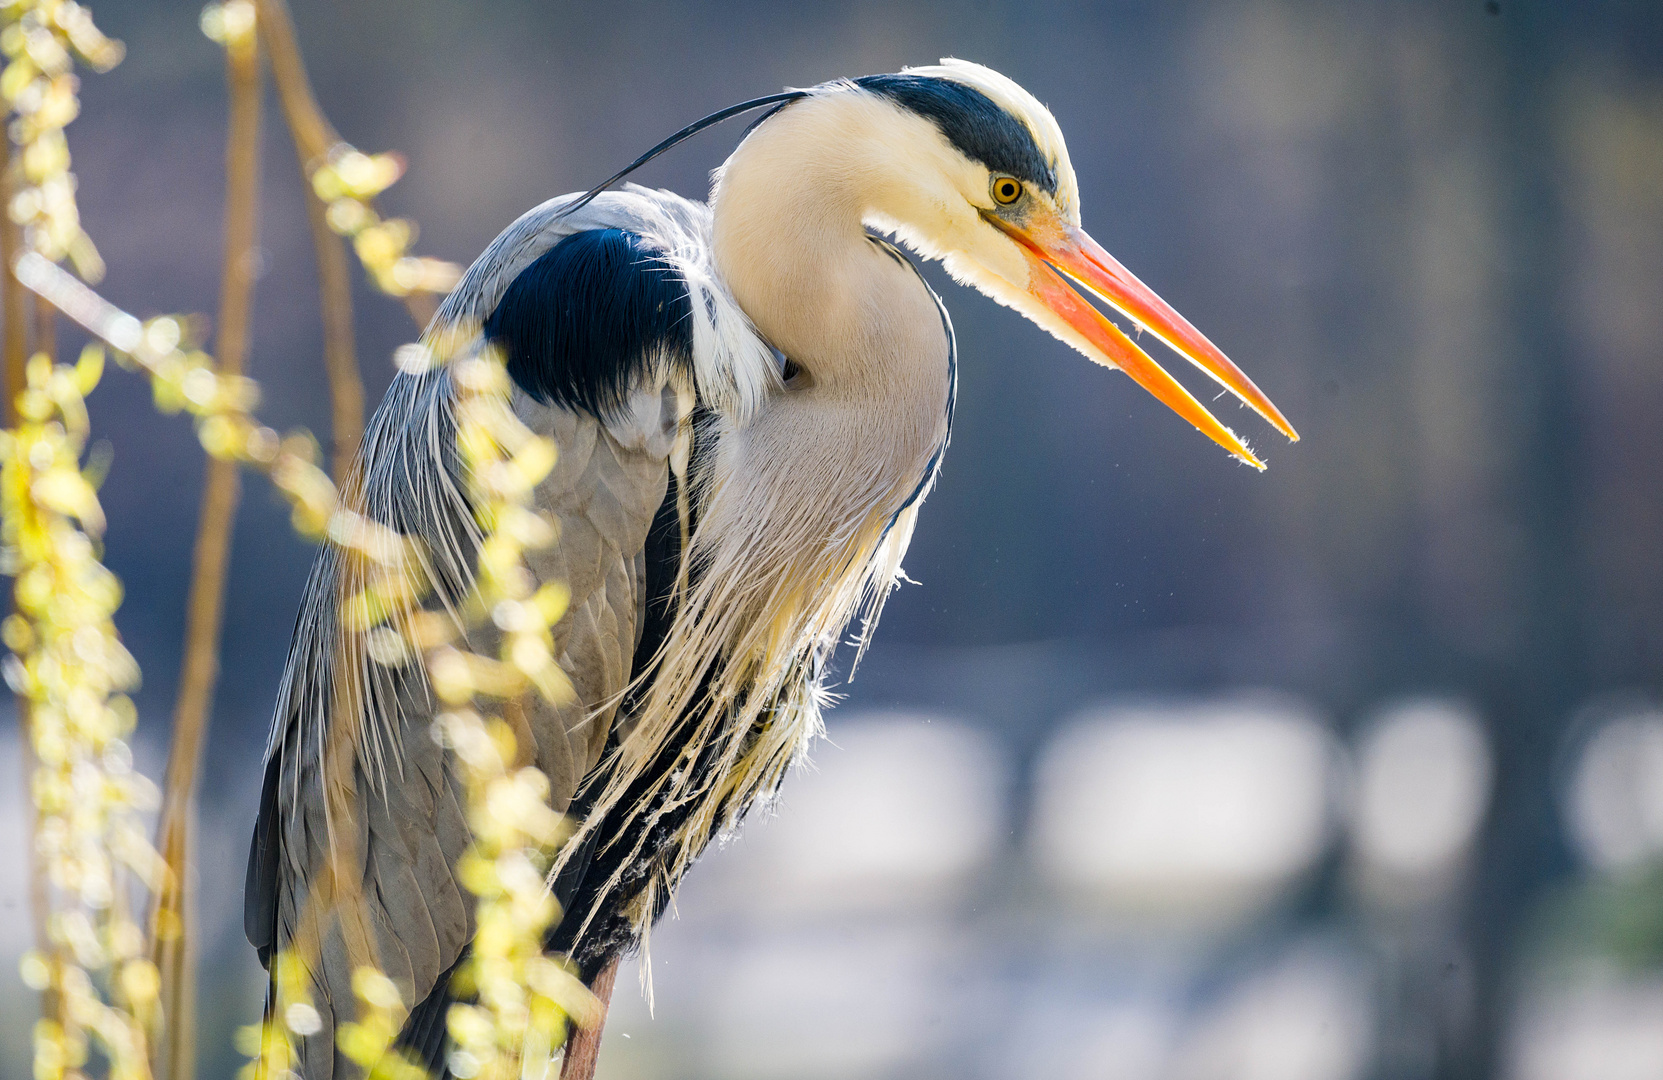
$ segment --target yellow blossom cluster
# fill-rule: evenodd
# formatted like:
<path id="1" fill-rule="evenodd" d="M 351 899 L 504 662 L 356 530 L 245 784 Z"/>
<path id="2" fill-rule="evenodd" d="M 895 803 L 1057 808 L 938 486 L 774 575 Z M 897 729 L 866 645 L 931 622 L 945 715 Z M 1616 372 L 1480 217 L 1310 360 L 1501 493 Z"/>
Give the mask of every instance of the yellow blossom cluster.
<path id="1" fill-rule="evenodd" d="M 31 859 L 46 891 L 45 940 L 22 961 L 22 978 L 49 1003 L 34 1032 L 35 1077 L 40 1080 L 83 1075 L 91 1044 L 99 1047 L 114 1080 L 146 1080 L 149 1075 L 147 1025 L 156 1020 L 160 975 L 147 953 L 145 936 L 130 910 L 129 872 L 154 889 L 167 871 L 142 828 L 140 813 L 156 804 L 155 788 L 134 769 L 126 738 L 137 718 L 127 692 L 138 685 L 139 670 L 116 633 L 112 617 L 121 600 L 121 584 L 100 562 L 104 518 L 96 492 L 99 469 L 82 465 L 89 429 L 84 399 L 102 376 L 104 352 L 89 347 L 74 366 L 56 365 L 46 352 L 28 360 L 15 427 L 0 434 L 0 561 L 15 579 L 13 612 L 0 627 L 9 655 L 3 668 L 27 722 L 34 762 L 29 788 L 37 816 Z M 76 57 L 101 72 L 120 62 L 123 47 L 100 34 L 87 10 L 70 0 L 28 0 L 0 4 L 0 94 L 9 116 L 8 161 L 6 215 L 21 228 L 32 257 L 47 264 L 67 256 L 86 279 L 102 277 L 103 263 L 80 223 L 64 128 L 78 115 Z"/>
<path id="2" fill-rule="evenodd" d="M 525 563 L 525 551 L 555 542 L 554 523 L 530 506 L 533 490 L 556 464 L 554 443 L 526 428 L 508 405 L 509 380 L 500 355 L 491 349 L 451 363 L 459 446 L 472 481 L 473 503 L 483 531 L 475 591 L 465 609 L 474 619 L 490 618 L 502 633 L 500 654 L 491 658 L 464 649 L 451 617 L 417 607 L 429 588 L 408 538 L 340 504 L 334 484 L 316 464 L 316 446 L 304 435 L 281 439 L 251 417 L 259 395 L 251 380 L 217 374 L 211 358 L 185 341 L 185 322 L 168 316 L 139 322 L 39 255 L 29 254 L 17 266 L 20 280 L 117 349 L 119 359 L 148 373 L 159 408 L 192 414 L 205 450 L 262 467 L 293 503 L 296 528 L 344 547 L 369 569 L 341 612 L 346 630 L 370 635 L 370 653 L 388 664 L 420 656 L 445 710 L 434 734 L 457 753 L 467 782 L 469 819 L 475 838 L 458 873 L 478 899 L 474 952 L 463 978 L 477 994 L 477 1005 L 458 1006 L 451 1020 L 457 1076 L 517 1077 L 522 1056 L 547 1058 L 564 1043 L 568 1017 L 587 1024 L 598 1020 L 600 1005 L 564 966 L 543 954 L 543 940 L 559 914 L 543 879 L 563 834 L 562 819 L 548 807 L 549 780 L 534 767 L 518 767 L 510 726 L 474 709 L 479 695 L 509 703 L 532 691 L 554 704 L 568 701 L 572 690 L 553 656 L 552 627 L 565 613 L 569 593 L 561 583 L 537 583 Z M 340 1028 L 341 1049 L 381 1080 L 410 1080 L 408 1063 L 389 1050 L 405 1006 L 386 996 L 386 977 L 368 967 L 358 973 L 360 1016 Z M 293 1065 L 288 1033 L 308 1034 L 310 1007 L 296 984 L 278 1014 L 243 1039 L 274 1077 Z M 19 495 L 5 510 L 8 525 L 32 499 L 68 499 L 101 523 L 90 487 L 58 480 Z M 119 598 L 119 585 L 100 567 L 110 591 L 109 614 Z M 290 955 L 277 958 L 280 974 L 300 961 Z M 443 363 L 423 346 L 406 346 L 424 353 L 423 364 Z"/>
<path id="3" fill-rule="evenodd" d="M 568 832 L 563 818 L 550 809 L 548 777 L 532 766 L 520 764 L 512 726 L 499 717 L 481 714 L 477 697 L 502 698 L 504 709 L 518 709 L 518 697 L 532 690 L 553 704 L 569 703 L 573 690 L 553 658 L 551 627 L 565 612 L 570 593 L 558 583 L 537 584 L 525 563 L 525 551 L 555 542 L 554 524 L 530 506 L 532 491 L 555 465 L 555 444 L 525 427 L 508 405 L 509 380 L 500 353 L 490 347 L 451 363 L 457 398 L 457 439 L 470 476 L 476 515 L 487 534 L 481 549 L 474 600 L 503 633 L 500 657 L 492 660 L 446 646 L 429 654 L 427 671 L 445 710 L 436 721 L 434 735 L 455 753 L 466 781 L 472 843 L 459 864 L 459 879 L 476 897 L 476 935 L 459 980 L 475 1001 L 453 1006 L 447 1021 L 454 1047 L 447 1065 L 461 1080 L 513 1080 L 542 1070 L 565 1041 L 570 1020 L 587 1027 L 600 1021 L 602 1006 L 566 965 L 544 953 L 545 934 L 561 915 L 545 881 L 555 853 Z"/>
<path id="4" fill-rule="evenodd" d="M 225 3 L 211 3 L 204 8 L 200 16 L 199 25 L 204 35 L 221 45 L 230 48 L 246 45 L 253 42 L 256 31 L 256 9 L 251 0 L 230 0 Z"/>
<path id="5" fill-rule="evenodd" d="M 433 735 L 458 755 L 474 840 L 457 871 L 477 899 L 477 937 L 460 980 L 472 1003 L 454 1007 L 448 1019 L 456 1049 L 448 1064 L 456 1076 L 501 1079 L 538 1074 L 566 1039 L 568 1023 L 598 1023 L 602 1006 L 565 965 L 542 952 L 547 931 L 560 916 L 544 878 L 566 833 L 542 772 L 520 763 L 511 727 L 479 699 L 496 699 L 507 712 L 529 693 L 563 704 L 572 690 L 554 658 L 551 628 L 568 605 L 563 585 L 535 582 L 524 553 L 556 541 L 555 523 L 531 507 L 532 492 L 555 464 L 555 446 L 522 425 L 508 406 L 508 379 L 500 356 L 489 350 L 452 361 L 447 346 L 407 346 L 426 365 L 449 362 L 457 397 L 457 435 L 483 537 L 467 621 L 492 621 L 502 634 L 498 656 L 474 654 L 451 617 L 423 609 L 425 560 L 409 539 L 344 505 L 308 434 L 280 435 L 254 418 L 259 392 L 251 380 L 225 375 L 193 341 L 189 320 L 168 316 L 142 321 L 110 304 L 56 263 L 67 256 L 86 281 L 102 276 L 102 262 L 80 225 L 63 129 L 78 112 L 73 57 L 103 71 L 120 60 L 122 46 L 103 37 L 73 0 L 0 0 L 0 95 L 12 117 L 8 137 L 19 149 L 7 213 L 24 228 L 28 249 L 12 267 L 17 281 L 111 346 L 119 362 L 147 374 L 159 410 L 190 415 L 207 453 L 262 469 L 291 502 L 296 530 L 344 547 L 362 571 L 342 610 L 343 629 L 366 636 L 369 654 L 384 663 L 422 662 L 444 708 Z M 84 398 L 102 374 L 103 351 L 90 347 L 74 366 L 57 366 L 44 354 L 30 361 L 16 429 L 0 433 L 1 569 L 16 577 L 17 613 L 0 626 L 9 649 L 4 675 L 28 704 L 38 768 L 32 786 L 40 817 L 37 846 L 50 888 L 49 948 L 25 959 L 24 978 L 54 1003 L 35 1031 L 37 1080 L 83 1075 L 91 1039 L 108 1061 L 112 1080 L 147 1080 L 146 1034 L 156 1022 L 159 979 L 120 879 L 132 872 L 154 891 L 167 871 L 136 822 L 155 790 L 133 770 L 127 743 L 138 671 L 112 626 L 121 585 L 98 560 L 103 518 L 96 495 L 97 471 L 82 464 L 88 433 Z M 454 264 L 411 255 L 415 224 L 379 216 L 373 200 L 403 173 L 403 159 L 336 144 L 315 154 L 307 173 L 331 229 L 350 240 L 374 283 L 392 295 L 447 292 L 461 274 Z M 354 976 L 357 1016 L 339 1027 L 337 1046 L 376 1080 L 418 1080 L 423 1070 L 390 1048 L 407 1009 L 387 976 L 366 966 Z M 272 959 L 276 1006 L 265 1022 L 240 1034 L 249 1076 L 293 1077 L 296 1061 L 290 1037 L 320 1031 L 321 1019 L 307 997 L 307 957 L 288 952 Z M 223 0 L 202 12 L 202 30 L 228 48 L 253 47 L 257 4 Z"/>
<path id="6" fill-rule="evenodd" d="M 26 252 L 15 267 L 18 280 L 114 348 L 119 362 L 148 374 L 158 409 L 192 415 L 201 444 L 212 455 L 248 463 L 266 472 L 292 505 L 295 529 L 312 538 L 326 538 L 354 554 L 369 569 L 364 578 L 389 607 L 421 595 L 407 541 L 392 530 L 341 505 L 335 485 L 319 466 L 317 443 L 304 433 L 282 437 L 253 418 L 259 390 L 250 379 L 218 373 L 210 356 L 187 341 L 188 321 L 168 315 L 140 322 L 40 255 Z M 293 1054 L 287 1032 L 306 1034 L 317 1029 L 317 1015 L 301 993 L 304 968 L 294 956 L 274 960 L 285 1031 L 269 1023 L 255 1030 L 253 1045 L 269 1077 L 279 1077 L 292 1066 Z M 103 522 L 89 479 L 60 468 L 26 488 L 7 484 L 4 517 L 7 535 L 32 512 L 61 503 L 61 513 L 84 512 L 81 522 Z M 53 429 L 74 431 L 85 442 L 85 406 L 64 387 L 90 389 L 101 369 L 103 352 L 89 352 L 77 368 L 60 370 L 46 385 L 75 421 Z M 104 1027 L 115 1027 L 120 1016 L 149 1018 L 156 996 L 155 969 L 147 959 L 132 960 L 150 975 L 132 984 L 148 990 L 148 997 L 116 997 L 116 1009 L 102 1005 L 85 978 L 67 981 L 86 990 L 80 1012 L 90 1015 L 101 1008 Z M 70 674 L 70 695 L 84 695 L 100 676 L 137 682 L 138 670 L 109 627 L 109 649 Z M 75 1065 L 86 1056 L 59 1027 L 45 1021 L 37 1046 L 37 1073 L 56 1077 L 54 1062 Z M 58 582 L 37 583 L 27 557 L 10 557 L 4 569 L 18 576 L 19 608 L 38 591 L 55 598 Z M 140 830 L 122 838 L 135 859 L 142 855 L 152 889 L 166 870 Z M 92 557 L 85 573 L 103 584 L 107 623 L 120 599 L 120 584 Z M 62 983 L 42 957 L 26 965 L 26 975 L 55 989 Z M 36 715 L 36 743 L 58 737 L 57 712 L 45 711 Z M 9 621 L 5 641 L 17 652 L 34 640 L 26 623 Z M 76 821 L 65 831 L 96 851 L 108 840 Z M 43 370 L 39 361 L 30 367 L 31 389 L 19 406 L 25 419 L 40 405 L 34 382 Z M 132 957 L 144 957 L 143 934 L 134 926 L 122 935 Z M 127 764 L 131 784 L 142 785 L 123 743 L 104 755 Z M 124 697 L 114 702 L 130 729 L 133 711 Z M 112 1080 L 139 1080 L 146 1072 L 112 1072 Z M 40 791 L 35 797 L 43 809 L 42 841 L 51 835 Z M 148 1070 L 141 1044 L 133 1067 Z M 20 439 L 31 430 L 26 426 L 2 437 Z M 70 369 L 79 382 L 66 383 Z"/>
<path id="7" fill-rule="evenodd" d="M 82 464 L 89 428 L 84 398 L 98 382 L 105 364 L 102 348 L 88 347 L 75 365 L 55 365 L 42 353 L 27 364 L 27 387 L 18 399 L 18 427 L 0 433 L 0 557 L 15 580 L 15 610 L 0 627 L 11 654 L 4 664 L 6 681 L 27 704 L 35 762 L 30 788 L 38 815 L 35 852 L 54 900 L 47 922 L 48 950 L 31 952 L 22 964 L 24 980 L 57 1002 L 35 1028 L 36 1080 L 78 1075 L 88 1056 L 89 1034 L 109 1060 L 113 1080 L 140 1080 L 149 1076 L 144 1021 L 154 1013 L 160 977 L 145 952 L 145 937 L 128 909 L 127 872 L 154 888 L 166 870 L 148 840 L 139 814 L 155 805 L 155 788 L 134 769 L 126 739 L 137 717 L 126 692 L 137 686 L 139 670 L 116 633 L 112 617 L 121 600 L 121 584 L 99 561 L 104 520 L 93 475 Z"/>
<path id="8" fill-rule="evenodd" d="M 450 1073 L 462 1080 L 515 1080 L 523 1075 L 537 1076 L 566 1040 L 569 1019 L 588 1028 L 601 1020 L 602 1006 L 567 964 L 543 953 L 544 937 L 561 913 L 544 880 L 558 844 L 567 836 L 564 819 L 548 808 L 548 779 L 534 767 L 515 767 L 516 739 L 505 722 L 464 709 L 445 713 L 436 732 L 456 753 L 469 783 L 469 820 L 475 840 L 459 864 L 459 879 L 476 898 L 477 931 L 468 963 L 458 975 L 459 989 L 474 992 L 474 1003 L 453 1005 L 447 1023 L 455 1046 L 447 1062 Z"/>
<path id="9" fill-rule="evenodd" d="M 326 222 L 335 233 L 351 240 L 359 258 L 376 287 L 391 295 L 405 297 L 414 293 L 447 294 L 460 278 L 461 268 L 448 261 L 413 255 L 410 250 L 419 233 L 415 222 L 400 218 L 383 219 L 373 201 L 404 174 L 404 158 L 394 153 L 366 154 L 335 136 L 307 90 L 295 96 L 296 106 L 309 114 L 296 131 L 303 148 L 309 182 L 326 209 Z M 204 35 L 229 49 L 251 44 L 257 33 L 258 7 L 252 0 L 217 0 L 203 9 L 199 23 Z M 278 13 L 286 50 L 294 51 L 287 16 Z M 274 69 L 281 92 L 286 65 Z M 296 51 L 294 72 L 303 80 Z"/>
<path id="10" fill-rule="evenodd" d="M 90 281 L 101 279 L 104 267 L 98 252 L 82 228 L 75 199 L 75 177 L 70 171 L 70 157 L 63 130 L 78 115 L 78 81 L 72 69 L 76 56 L 96 71 L 107 71 L 122 60 L 123 46 L 100 33 L 87 9 L 70 0 L 14 0 L 0 5 L 0 50 L 6 61 L 0 76 L 0 96 L 13 116 L 9 132 L 11 142 L 21 149 L 20 178 L 6 211 L 24 230 L 27 245 L 54 261 L 69 257 L 82 277 Z"/>
<path id="11" fill-rule="evenodd" d="M 21 256 L 14 271 L 20 282 L 115 349 L 118 362 L 141 369 L 150 379 L 157 408 L 169 413 L 186 412 L 194 418 L 200 443 L 211 456 L 244 462 L 265 471 L 292 504 L 294 528 L 310 538 L 345 539 L 380 563 L 399 545 L 388 541 L 383 527 L 339 507 L 335 485 L 318 464 L 319 452 L 314 439 L 303 433 L 282 437 L 251 415 L 259 400 L 258 386 L 246 377 L 218 373 L 211 356 L 187 341 L 188 319 L 164 315 L 144 322 L 118 308 L 56 265 L 32 251 Z"/>
<path id="12" fill-rule="evenodd" d="M 312 188 L 327 207 L 327 222 L 335 232 L 352 240 L 356 254 L 379 289 L 393 296 L 405 296 L 415 292 L 447 294 L 460 278 L 460 268 L 451 262 L 409 254 L 418 232 L 415 222 L 400 218 L 382 219 L 372 204 L 374 199 L 402 176 L 405 166 L 402 156 L 390 153 L 368 155 L 344 143 L 332 147 L 326 159 L 311 173 Z"/>
<path id="13" fill-rule="evenodd" d="M 276 1005 L 263 1023 L 237 1029 L 236 1049 L 251 1060 L 238 1071 L 238 1080 L 288 1080 L 296 1075 L 295 1069 L 299 1062 L 290 1034 L 308 1035 L 320 1030 L 322 1021 L 307 992 L 308 979 L 305 965 L 299 956 L 285 951 L 272 958 L 270 972 Z"/>
<path id="14" fill-rule="evenodd" d="M 391 1046 L 401 1029 L 407 1010 L 394 983 L 382 972 L 367 966 L 354 971 L 353 990 L 359 1007 L 356 1018 L 341 1025 L 337 1033 L 337 1045 L 344 1055 L 362 1068 L 366 1080 L 427 1080 L 426 1070 L 408 1057 L 406 1052 Z"/>
<path id="15" fill-rule="evenodd" d="M 464 778 L 472 842 L 458 866 L 459 880 L 476 897 L 476 935 L 454 988 L 473 1003 L 454 1005 L 446 1023 L 455 1046 L 446 1065 L 460 1079 L 510 1080 L 537 1075 L 566 1041 L 569 1021 L 586 1026 L 599 1022 L 603 1008 L 566 964 L 544 953 L 544 940 L 560 914 L 545 878 L 568 831 L 563 818 L 549 807 L 550 782 L 540 770 L 520 763 L 511 725 L 480 710 L 478 698 L 497 699 L 509 710 L 532 691 L 554 704 L 569 703 L 573 690 L 553 656 L 552 627 L 565 613 L 570 594 L 561 583 L 537 583 L 525 563 L 525 551 L 554 543 L 554 523 L 530 506 L 532 492 L 556 462 L 554 443 L 526 428 L 508 405 L 508 378 L 500 354 L 489 348 L 450 363 L 457 399 L 457 440 L 470 478 L 474 509 L 484 533 L 474 589 L 463 610 L 475 620 L 489 617 L 503 635 L 498 657 L 483 656 L 458 645 L 460 629 L 450 615 L 418 607 L 430 585 L 406 569 L 423 563 L 404 547 L 379 548 L 400 539 L 387 532 L 359 538 L 351 530 L 373 524 L 338 510 L 329 538 L 377 561 L 383 572 L 345 599 L 343 629 L 368 636 L 368 651 L 379 663 L 402 664 L 420 656 L 443 709 L 432 735 L 455 754 Z M 420 1080 L 424 1072 L 393 1045 L 407 1011 L 391 980 L 371 966 L 363 966 L 353 976 L 358 1014 L 338 1030 L 337 1046 L 373 1080 Z M 289 1037 L 317 1031 L 317 1015 L 305 996 L 304 959 L 290 951 L 274 960 L 279 1004 L 262 1024 L 243 1030 L 239 1044 L 255 1061 L 245 1067 L 243 1078 L 286 1076 L 296 1062 Z M 410 345 L 400 360 L 407 367 L 446 362 L 424 345 Z"/>

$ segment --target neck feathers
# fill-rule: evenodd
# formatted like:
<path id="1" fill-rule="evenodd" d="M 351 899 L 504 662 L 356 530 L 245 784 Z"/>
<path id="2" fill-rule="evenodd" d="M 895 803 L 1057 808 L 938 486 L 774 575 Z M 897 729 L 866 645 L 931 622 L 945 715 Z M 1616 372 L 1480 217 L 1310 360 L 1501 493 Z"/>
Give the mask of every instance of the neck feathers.
<path id="1" fill-rule="evenodd" d="M 939 363 L 939 329 L 933 302 L 909 269 L 869 243 L 867 227 L 930 218 L 932 205 L 947 203 L 939 178 L 962 167 L 933 124 L 878 95 L 850 86 L 791 103 L 753 130 L 719 172 L 712 196 L 714 261 L 735 298 L 763 334 L 786 355 L 814 371 L 816 381 L 837 380 L 884 390 L 896 374 L 927 352 L 932 369 Z"/>
<path id="2" fill-rule="evenodd" d="M 802 371 L 743 424 L 718 414 L 695 494 L 700 509 L 688 553 L 693 571 L 651 676 L 638 690 L 635 726 L 614 757 L 610 779 L 588 821 L 601 821 L 612 809 L 649 816 L 670 805 L 694 808 L 640 890 L 642 913 L 650 912 L 708 840 L 772 791 L 820 730 L 821 672 L 849 622 L 861 616 L 868 631 L 896 580 L 918 506 L 946 441 L 952 378 L 951 330 L 932 292 L 900 253 L 869 235 L 866 225 L 911 197 L 903 169 L 885 155 L 896 139 L 939 137 L 928 124 L 865 92 L 850 90 L 795 102 L 757 128 L 725 165 L 713 201 L 715 270 L 757 329 Z M 688 764 L 653 777 L 652 764 L 675 745 L 687 746 Z"/>

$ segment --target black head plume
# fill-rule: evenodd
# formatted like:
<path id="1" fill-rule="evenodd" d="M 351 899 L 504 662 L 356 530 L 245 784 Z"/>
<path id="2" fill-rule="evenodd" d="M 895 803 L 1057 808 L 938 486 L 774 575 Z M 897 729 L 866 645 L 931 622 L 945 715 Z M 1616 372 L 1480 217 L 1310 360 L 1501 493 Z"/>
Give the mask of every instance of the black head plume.
<path id="1" fill-rule="evenodd" d="M 761 107 L 786 103 L 808 96 L 809 90 L 791 90 L 742 102 L 706 116 L 668 137 L 623 169 L 587 192 L 583 196 L 561 211 L 562 216 L 572 213 L 584 206 L 598 195 L 656 157 L 696 134 L 727 119 Z"/>

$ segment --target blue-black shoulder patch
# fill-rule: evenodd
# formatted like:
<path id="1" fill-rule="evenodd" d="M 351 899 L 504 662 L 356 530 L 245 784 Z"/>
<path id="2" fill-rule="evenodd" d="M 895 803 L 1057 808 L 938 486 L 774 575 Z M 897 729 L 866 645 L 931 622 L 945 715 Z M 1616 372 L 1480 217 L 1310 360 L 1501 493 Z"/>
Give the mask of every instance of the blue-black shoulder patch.
<path id="1" fill-rule="evenodd" d="M 907 74 L 879 74 L 855 79 L 856 85 L 889 98 L 901 106 L 935 123 L 952 145 L 993 172 L 1017 178 L 1054 195 L 1058 186 L 1054 167 L 1040 149 L 1027 124 L 972 87 L 945 79 Z"/>
<path id="2" fill-rule="evenodd" d="M 601 419 L 611 419 L 620 411 L 632 388 L 661 356 L 692 370 L 692 341 L 688 287 L 680 274 L 640 236 L 617 228 L 573 233 L 534 261 L 515 278 L 483 326 L 484 336 L 504 350 L 509 374 L 528 395 L 543 403 L 583 410 Z"/>

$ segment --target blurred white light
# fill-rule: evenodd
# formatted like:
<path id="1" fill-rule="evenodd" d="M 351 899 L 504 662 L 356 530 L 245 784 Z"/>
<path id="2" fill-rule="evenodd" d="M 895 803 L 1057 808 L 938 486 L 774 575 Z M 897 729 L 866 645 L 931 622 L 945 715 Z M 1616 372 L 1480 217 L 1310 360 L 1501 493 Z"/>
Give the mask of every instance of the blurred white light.
<path id="1" fill-rule="evenodd" d="M 1005 1042 L 1005 1068 L 995 1075 L 1050 1078 L 1054 1080 L 1146 1080 L 1163 1075 L 1173 1052 L 1180 1019 L 1172 1003 L 1149 1000 L 1121 1001 L 1086 1012 L 1077 1001 L 1046 1002 L 1052 1007 L 1049 1022 L 1040 1027 L 1029 1019 L 1029 1026 L 1015 1028 L 1025 1036 Z"/>
<path id="2" fill-rule="evenodd" d="M 652 965 L 656 1005 L 651 1011 L 639 990 L 640 957 L 624 962 L 613 999 L 598 1074 L 601 1080 L 681 1080 L 685 1078 L 836 1080 L 895 1075 L 942 1056 L 947 1040 L 964 1035 L 969 1008 L 962 996 L 962 961 L 953 959 L 957 942 L 939 929 L 913 919 L 883 927 L 866 920 L 838 927 L 821 923 L 780 931 L 757 930 L 700 937 L 671 922 L 655 930 Z"/>
<path id="3" fill-rule="evenodd" d="M 1329 811 L 1328 784 L 1333 745 L 1328 732 L 1303 709 L 1257 701 L 1112 708 L 1093 714 L 1060 733 L 1045 751 L 1038 771 L 1033 839 L 1036 857 L 1043 869 L 1063 883 L 1099 891 L 1116 900 L 1219 906 L 1275 886 L 1310 865 L 1320 854 L 1327 838 Z"/>
<path id="4" fill-rule="evenodd" d="M 1452 703 L 1428 701 L 1402 705 L 1381 715 L 1363 737 L 1359 751 L 1354 827 L 1355 845 L 1368 868 L 1415 879 L 1436 876 L 1453 866 L 1467 851 L 1482 820 L 1488 802 L 1492 765 L 1482 726 L 1470 711 Z"/>
<path id="5" fill-rule="evenodd" d="M 896 1074 L 901 1067 L 922 1064 L 937 1048 L 928 1021 L 933 1008 L 927 949 L 908 935 L 868 933 L 840 940 L 830 935 L 766 942 L 737 954 L 713 981 L 710 1000 L 721 1004 L 705 1014 L 705 1045 L 710 1075 L 736 1080 L 790 1077 L 794 1080 L 828 1080 Z"/>
<path id="6" fill-rule="evenodd" d="M 1588 862 L 1600 868 L 1621 868 L 1663 853 L 1663 714 L 1651 712 L 1606 722 L 1590 739 L 1574 769 L 1567 808 L 1571 835 Z"/>
<path id="7" fill-rule="evenodd" d="M 1358 963 L 1324 949 L 1300 949 L 1276 967 L 1240 987 L 1184 1041 L 1184 1047 L 1169 1074 L 1174 1080 L 1350 1080 L 1361 1075 L 1368 1063 L 1373 1039 L 1370 1002 Z"/>
<path id="8" fill-rule="evenodd" d="M 741 903 L 835 906 L 936 896 L 989 859 L 1005 814 L 1005 774 L 994 748 L 984 734 L 957 722 L 909 714 L 869 714 L 835 723 L 828 739 L 814 749 L 811 766 L 787 778 L 776 815 L 748 823 L 738 843 L 702 863 L 700 872 L 711 876 L 711 890 L 724 890 Z"/>
<path id="9" fill-rule="evenodd" d="M 1654 980 L 1644 982 L 1613 980 L 1536 996 L 1514 1019 L 1510 1073 L 1513 1080 L 1656 1080 L 1663 1075 L 1663 985 Z"/>
<path id="10" fill-rule="evenodd" d="M 37 1014 L 38 997 L 25 991 L 17 975 L 22 954 L 33 945 L 33 924 L 28 904 L 29 874 L 26 842 L 29 816 L 26 785 L 14 712 L 8 701 L 0 710 L 0 864 L 9 869 L 0 878 L 0 977 L 8 991 L 0 994 L 0 1076 L 25 1076 L 30 1074 L 31 1024 Z"/>

